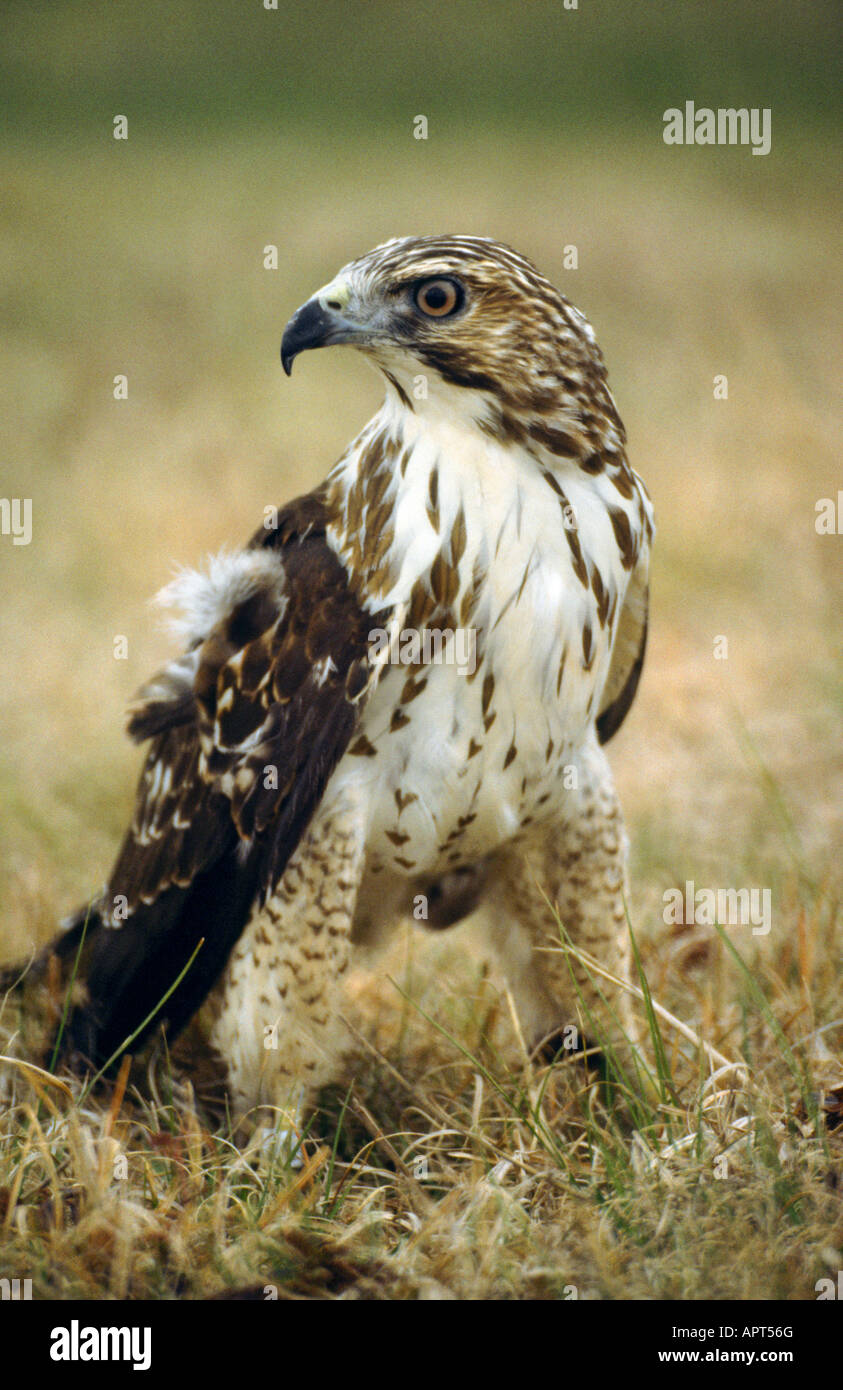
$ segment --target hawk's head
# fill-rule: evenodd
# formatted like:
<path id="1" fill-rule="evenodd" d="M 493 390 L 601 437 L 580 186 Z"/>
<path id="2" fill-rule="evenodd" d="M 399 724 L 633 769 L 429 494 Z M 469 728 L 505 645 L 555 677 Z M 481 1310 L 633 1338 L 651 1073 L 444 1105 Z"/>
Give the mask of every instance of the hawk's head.
<path id="1" fill-rule="evenodd" d="M 470 412 L 483 429 L 517 441 L 562 420 L 578 444 L 570 452 L 622 446 L 623 432 L 605 381 L 605 368 L 589 322 L 524 256 L 491 239 L 468 236 L 429 236 L 392 239 L 349 264 L 297 311 L 285 329 L 280 354 L 288 375 L 295 357 L 304 350 L 334 344 L 350 344 L 362 350 L 375 362 L 408 406 L 415 408 L 414 385 L 420 375 L 428 379 L 433 400 L 442 384 L 471 391 Z"/>

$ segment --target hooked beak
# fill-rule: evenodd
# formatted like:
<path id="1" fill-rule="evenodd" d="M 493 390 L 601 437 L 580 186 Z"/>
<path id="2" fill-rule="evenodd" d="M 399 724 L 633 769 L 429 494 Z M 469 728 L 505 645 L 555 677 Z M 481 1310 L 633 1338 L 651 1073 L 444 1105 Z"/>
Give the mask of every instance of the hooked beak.
<path id="1" fill-rule="evenodd" d="M 286 375 L 291 375 L 293 361 L 298 354 L 309 349 L 360 340 L 367 330 L 362 326 L 352 322 L 344 316 L 343 311 L 348 300 L 348 292 L 345 286 L 332 285 L 320 292 L 300 307 L 289 321 L 284 331 L 281 346 L 281 362 Z"/>

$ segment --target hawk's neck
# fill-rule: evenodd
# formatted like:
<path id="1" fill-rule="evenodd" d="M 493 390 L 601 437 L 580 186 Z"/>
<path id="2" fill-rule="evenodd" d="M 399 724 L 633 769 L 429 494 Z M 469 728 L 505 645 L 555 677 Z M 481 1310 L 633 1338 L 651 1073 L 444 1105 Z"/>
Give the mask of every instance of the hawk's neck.
<path id="1" fill-rule="evenodd" d="M 534 550 L 549 561 L 560 550 L 589 583 L 578 547 L 589 539 L 575 519 L 578 510 L 588 526 L 589 501 L 608 491 L 623 506 L 630 503 L 635 487 L 619 436 L 597 470 L 591 441 L 565 458 L 553 452 L 554 439 L 527 438 L 527 429 L 496 434 L 476 392 L 457 390 L 415 403 L 393 383 L 382 407 L 351 444 L 328 477 L 329 540 L 346 567 L 358 599 L 371 612 L 396 603 L 409 603 L 418 626 L 435 621 L 462 627 L 470 621 L 480 592 L 493 570 L 504 573 L 511 559 Z"/>

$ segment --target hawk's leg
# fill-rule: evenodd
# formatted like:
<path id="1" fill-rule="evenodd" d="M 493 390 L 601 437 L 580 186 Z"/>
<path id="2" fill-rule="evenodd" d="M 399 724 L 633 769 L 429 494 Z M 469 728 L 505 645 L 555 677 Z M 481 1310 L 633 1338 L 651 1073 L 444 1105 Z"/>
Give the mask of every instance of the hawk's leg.
<path id="1" fill-rule="evenodd" d="M 579 787 L 571 793 L 570 808 L 563 821 L 531 838 L 520 838 L 499 855 L 490 900 L 491 934 L 508 976 L 525 1041 L 530 1050 L 549 1042 L 575 1051 L 602 1038 L 618 1049 L 622 1062 L 628 1058 L 627 1042 L 636 1040 L 635 1011 L 630 993 L 587 968 L 564 950 L 565 939 L 594 958 L 605 970 L 625 981 L 630 979 L 631 949 L 624 902 L 627 841 L 609 766 L 601 750 L 591 747 L 578 769 Z"/>
<path id="2" fill-rule="evenodd" d="M 211 1039 L 227 1062 L 235 1116 L 258 1109 L 249 1119 L 265 1127 L 270 1122 L 295 1126 L 304 1107 L 335 1074 L 348 1036 L 341 1019 L 342 980 L 350 961 L 351 926 L 364 857 L 365 816 L 354 798 L 349 793 L 325 805 L 299 844 L 282 877 L 262 908 L 257 908 L 233 952 L 218 990 L 219 1009 Z"/>

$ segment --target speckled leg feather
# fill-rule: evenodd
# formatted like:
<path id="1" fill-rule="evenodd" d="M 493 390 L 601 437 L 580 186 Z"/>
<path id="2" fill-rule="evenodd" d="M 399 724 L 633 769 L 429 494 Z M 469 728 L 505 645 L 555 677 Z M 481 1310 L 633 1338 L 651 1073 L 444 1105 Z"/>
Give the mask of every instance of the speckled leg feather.
<path id="1" fill-rule="evenodd" d="M 529 841 L 519 841 L 498 857 L 491 909 L 491 934 L 509 979 L 525 1040 L 530 1047 L 570 1024 L 593 1040 L 595 1028 L 616 1044 L 636 1037 L 633 1003 L 629 993 L 588 972 L 563 951 L 558 922 L 549 903 L 554 905 L 571 943 L 593 956 L 605 969 L 625 980 L 629 979 L 631 951 L 624 902 L 627 840 L 608 764 L 601 751 L 594 749 L 584 765 L 582 784 L 567 820 Z"/>
<path id="2" fill-rule="evenodd" d="M 263 908 L 255 912 L 232 955 L 218 993 L 219 1012 L 212 1031 L 212 1042 L 227 1059 L 235 1115 L 240 1116 L 254 1106 L 276 1107 L 296 1114 L 334 1074 L 347 1037 L 340 1014 L 342 978 L 349 965 L 351 925 L 363 859 L 365 822 L 359 807 L 349 796 L 323 809 L 301 842 L 276 889 Z"/>

